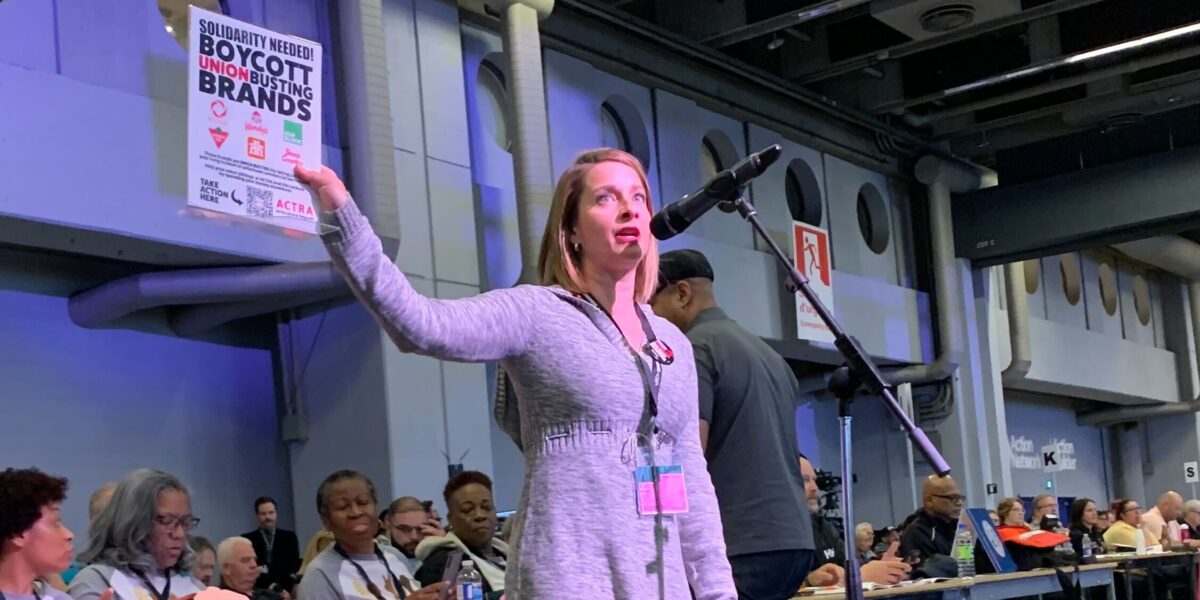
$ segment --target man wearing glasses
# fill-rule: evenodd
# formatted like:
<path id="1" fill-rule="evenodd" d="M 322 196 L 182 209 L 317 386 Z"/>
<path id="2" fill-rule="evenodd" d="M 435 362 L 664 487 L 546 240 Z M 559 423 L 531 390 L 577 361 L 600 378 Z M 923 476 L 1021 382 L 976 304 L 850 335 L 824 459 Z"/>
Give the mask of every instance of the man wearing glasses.
<path id="1" fill-rule="evenodd" d="M 906 560 L 914 558 L 922 563 L 929 558 L 936 555 L 950 555 L 960 515 L 965 503 L 965 497 L 961 494 L 957 484 L 951 476 L 940 477 L 932 474 L 924 483 L 922 491 L 923 506 L 914 519 L 903 532 L 900 545 L 899 556 Z"/>
<path id="2" fill-rule="evenodd" d="M 1030 521 L 1030 527 L 1034 530 L 1040 529 L 1043 516 L 1049 514 L 1058 514 L 1057 500 L 1052 495 L 1046 494 L 1041 494 L 1034 498 L 1034 511 Z"/>
<path id="3" fill-rule="evenodd" d="M 418 544 L 423 540 L 430 537 L 445 537 L 446 533 L 443 529 L 439 519 L 434 518 L 428 509 L 428 505 L 414 497 L 408 496 L 393 500 L 384 516 L 384 526 L 387 531 L 390 545 L 404 555 L 411 572 L 415 573 L 421 567 L 421 562 L 415 555 Z"/>

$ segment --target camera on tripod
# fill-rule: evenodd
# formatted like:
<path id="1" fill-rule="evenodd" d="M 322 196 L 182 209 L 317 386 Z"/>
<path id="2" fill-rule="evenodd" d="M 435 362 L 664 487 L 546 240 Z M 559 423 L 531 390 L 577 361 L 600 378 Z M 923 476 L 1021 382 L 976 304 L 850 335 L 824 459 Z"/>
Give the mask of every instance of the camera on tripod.
<path id="1" fill-rule="evenodd" d="M 826 492 L 837 491 L 838 486 L 842 484 L 842 478 L 832 472 L 818 469 L 816 472 L 816 484 L 819 489 Z"/>

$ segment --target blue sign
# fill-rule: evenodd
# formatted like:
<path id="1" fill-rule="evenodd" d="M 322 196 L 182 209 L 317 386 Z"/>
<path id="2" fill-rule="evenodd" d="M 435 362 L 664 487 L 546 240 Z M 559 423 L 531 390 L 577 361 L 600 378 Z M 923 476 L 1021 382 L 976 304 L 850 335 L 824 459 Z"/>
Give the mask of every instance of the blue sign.
<path id="1" fill-rule="evenodd" d="M 973 531 L 986 553 L 994 568 L 996 573 L 1008 573 L 1017 571 L 1016 565 L 1000 537 L 990 517 L 988 509 L 980 508 L 969 508 L 964 511 L 968 525 Z"/>

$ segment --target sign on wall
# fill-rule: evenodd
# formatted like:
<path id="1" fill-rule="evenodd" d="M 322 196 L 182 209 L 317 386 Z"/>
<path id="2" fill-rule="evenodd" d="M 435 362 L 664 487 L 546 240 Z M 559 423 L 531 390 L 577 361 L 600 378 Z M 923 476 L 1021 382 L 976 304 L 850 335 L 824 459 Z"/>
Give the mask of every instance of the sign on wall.
<path id="1" fill-rule="evenodd" d="M 1067 470 L 1076 470 L 1075 448 L 1073 443 L 1063 439 L 1051 439 L 1048 444 L 1042 445 L 1039 452 L 1035 446 L 1033 441 L 1024 436 L 1010 436 L 1010 456 L 1013 469 L 1035 470 L 1051 473 Z"/>
<path id="2" fill-rule="evenodd" d="M 824 229 L 800 222 L 793 221 L 794 264 L 796 268 L 809 279 L 810 286 L 819 300 L 832 312 L 834 311 L 832 287 L 832 268 L 828 232 Z M 814 341 L 833 342 L 835 337 L 804 296 L 795 293 L 797 316 L 797 338 Z"/>
<path id="3" fill-rule="evenodd" d="M 289 36 L 190 6 L 188 121 L 188 206 L 241 217 L 283 228 L 315 233 L 320 231 L 316 207 L 309 191 L 295 180 L 292 169 L 298 161 L 313 169 L 321 164 L 321 46 L 315 42 Z"/>
<path id="4" fill-rule="evenodd" d="M 1184 483 L 1200 483 L 1200 462 L 1193 461 L 1184 463 Z"/>

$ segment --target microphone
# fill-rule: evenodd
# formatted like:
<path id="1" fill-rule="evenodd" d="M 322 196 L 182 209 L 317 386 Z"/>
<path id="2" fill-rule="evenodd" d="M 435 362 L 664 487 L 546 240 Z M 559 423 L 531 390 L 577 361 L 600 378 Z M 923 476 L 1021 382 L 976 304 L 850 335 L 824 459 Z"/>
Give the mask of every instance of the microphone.
<path id="1" fill-rule="evenodd" d="M 719 173 L 696 191 L 666 206 L 651 219 L 650 228 L 652 235 L 659 240 L 665 240 L 681 233 L 711 208 L 719 203 L 736 199 L 742 187 L 761 174 L 778 159 L 782 152 L 781 145 L 775 144 L 759 152 L 750 155 L 732 167 Z"/>

